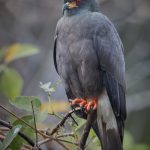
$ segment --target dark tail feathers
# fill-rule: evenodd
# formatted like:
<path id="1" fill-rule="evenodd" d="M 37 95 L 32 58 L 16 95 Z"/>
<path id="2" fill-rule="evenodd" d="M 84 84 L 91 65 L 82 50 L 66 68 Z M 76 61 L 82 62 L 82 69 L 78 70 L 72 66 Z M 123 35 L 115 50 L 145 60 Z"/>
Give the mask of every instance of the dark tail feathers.
<path id="1" fill-rule="evenodd" d="M 119 133 L 114 130 L 116 129 L 110 129 L 106 130 L 106 125 L 104 124 L 102 125 L 103 131 L 101 131 L 101 134 L 99 131 L 97 122 L 96 121 L 93 125 L 93 129 L 98 137 L 101 143 L 102 149 L 103 150 L 123 150 L 122 145 L 119 134 L 117 134 Z"/>
<path id="2" fill-rule="evenodd" d="M 106 129 L 106 126 L 105 125 L 101 125 L 103 126 L 103 135 L 101 141 L 102 139 L 101 143 L 102 141 L 102 150 L 123 150 L 122 145 L 120 138 L 120 136 L 116 130 L 114 129 Z"/>

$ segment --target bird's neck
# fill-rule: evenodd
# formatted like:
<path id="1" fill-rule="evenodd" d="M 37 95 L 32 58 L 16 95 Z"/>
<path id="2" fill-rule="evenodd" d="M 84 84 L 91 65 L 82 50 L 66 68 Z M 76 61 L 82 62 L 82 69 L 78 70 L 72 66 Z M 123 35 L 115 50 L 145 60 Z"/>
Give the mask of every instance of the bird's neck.
<path id="1" fill-rule="evenodd" d="M 95 0 L 93 0 L 91 4 L 91 1 L 87 2 L 89 3 L 85 3 L 81 5 L 80 5 L 77 7 L 72 9 L 68 9 L 64 11 L 64 16 L 69 16 L 76 15 L 89 12 L 92 11 L 90 12 L 95 12 L 99 11 L 99 8 Z"/>

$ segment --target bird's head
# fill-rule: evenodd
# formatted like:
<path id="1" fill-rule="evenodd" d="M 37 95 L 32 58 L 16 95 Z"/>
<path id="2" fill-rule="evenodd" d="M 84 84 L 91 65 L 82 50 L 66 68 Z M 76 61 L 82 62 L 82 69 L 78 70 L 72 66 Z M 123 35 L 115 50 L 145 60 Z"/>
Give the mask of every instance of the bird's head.
<path id="1" fill-rule="evenodd" d="M 81 9 L 85 9 L 92 10 L 93 8 L 93 6 L 94 8 L 96 4 L 96 0 L 64 0 L 63 12 L 66 10 L 70 12 L 75 10 L 79 10 L 81 7 Z"/>
<path id="2" fill-rule="evenodd" d="M 64 0 L 64 8 L 62 9 L 67 10 L 65 9 L 69 10 L 74 9 L 78 7 L 79 7 L 79 6 L 83 0 Z"/>

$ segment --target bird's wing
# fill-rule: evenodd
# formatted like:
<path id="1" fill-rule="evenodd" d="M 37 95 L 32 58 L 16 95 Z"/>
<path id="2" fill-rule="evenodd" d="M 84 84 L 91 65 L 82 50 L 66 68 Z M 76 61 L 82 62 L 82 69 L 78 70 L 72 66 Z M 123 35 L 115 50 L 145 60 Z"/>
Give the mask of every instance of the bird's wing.
<path id="1" fill-rule="evenodd" d="M 119 131 L 122 141 L 123 135 L 124 121 L 126 118 L 126 114 L 125 85 L 125 66 L 123 50 L 123 46 L 118 34 L 115 28 L 111 22 L 105 17 L 104 17 L 102 22 L 104 22 L 99 26 L 97 23 L 97 29 L 96 34 L 94 34 L 93 43 L 95 51 L 96 51 L 100 67 L 100 68 L 103 72 L 103 77 L 104 85 L 106 89 L 111 105 L 115 115 L 118 126 Z"/>
<path id="2" fill-rule="evenodd" d="M 56 55 L 57 41 L 57 34 L 55 34 L 54 39 L 54 44 L 53 51 L 53 55 L 54 65 L 57 72 L 58 74 L 57 64 L 56 59 Z"/>

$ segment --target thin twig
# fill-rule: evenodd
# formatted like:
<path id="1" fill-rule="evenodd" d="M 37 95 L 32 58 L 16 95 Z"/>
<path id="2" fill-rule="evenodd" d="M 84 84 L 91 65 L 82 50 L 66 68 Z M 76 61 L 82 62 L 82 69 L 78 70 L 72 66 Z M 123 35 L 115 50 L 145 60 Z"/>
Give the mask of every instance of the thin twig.
<path id="1" fill-rule="evenodd" d="M 94 121 L 95 121 L 96 111 L 97 110 L 92 110 L 92 108 L 88 115 L 86 125 L 84 129 L 84 131 L 79 144 L 78 150 L 84 150 L 87 139 L 91 128 Z"/>
<path id="2" fill-rule="evenodd" d="M 77 110 L 78 110 L 82 109 L 80 107 L 75 109 L 74 109 L 68 112 L 64 117 L 57 125 L 52 131 L 50 135 L 52 135 L 57 132 L 60 128 L 60 127 L 64 126 L 65 123 L 68 118 L 72 116 L 71 115 Z M 73 119 L 73 121 L 74 121 L 74 120 Z M 75 123 L 76 123 L 76 122 L 75 121 Z"/>
<path id="3" fill-rule="evenodd" d="M 61 120 L 62 119 L 64 118 L 60 116 L 54 112 L 52 113 L 48 113 L 49 115 L 54 116 Z"/>
<path id="4" fill-rule="evenodd" d="M 74 133 L 67 133 L 65 134 L 64 134 L 56 136 L 56 138 L 69 137 L 67 136 L 74 137 L 75 137 Z"/>
<path id="5" fill-rule="evenodd" d="M 53 138 L 54 141 L 60 141 L 65 143 L 72 144 L 78 146 L 78 143 L 77 142 L 73 142 L 61 139 L 59 139 Z"/>
<path id="6" fill-rule="evenodd" d="M 38 144 L 39 146 L 44 144 L 52 140 L 49 138 L 47 138 L 43 140 L 38 142 Z"/>
<path id="7" fill-rule="evenodd" d="M 50 106 L 50 108 L 52 112 L 47 114 L 52 115 L 58 118 L 59 119 L 64 119 L 62 117 L 57 114 L 54 110 L 53 104 L 51 96 L 51 92 L 49 92 L 48 95 L 48 99 Z"/>
<path id="8" fill-rule="evenodd" d="M 47 138 L 42 141 L 38 142 L 38 144 L 39 146 L 49 142 L 52 141 L 58 141 L 70 144 L 76 145 L 77 147 L 78 143 L 69 141 L 67 140 L 60 139 L 51 137 L 52 138 Z"/>
<path id="9" fill-rule="evenodd" d="M 31 150 L 33 148 L 31 146 L 24 144 L 21 149 L 22 150 Z"/>
<path id="10" fill-rule="evenodd" d="M 37 133 L 38 133 L 45 138 L 49 137 L 48 136 L 44 134 L 37 130 L 29 124 L 22 119 L 12 112 L 10 111 L 6 108 L 0 104 L 0 107 L 7 112 L 16 118 L 20 121 L 24 123 L 26 125 L 32 129 L 37 131 Z"/>
<path id="11" fill-rule="evenodd" d="M 48 96 L 48 100 L 50 105 L 51 111 L 52 109 L 52 114 L 55 114 L 54 111 L 53 105 L 51 97 L 51 93 L 49 91 Z"/>
<path id="12" fill-rule="evenodd" d="M 36 145 L 34 146 L 38 147 L 38 136 L 36 123 L 35 114 L 34 110 L 33 101 L 31 101 L 32 109 L 34 121 L 35 132 L 36 138 L 36 143 L 35 141 Z"/>

